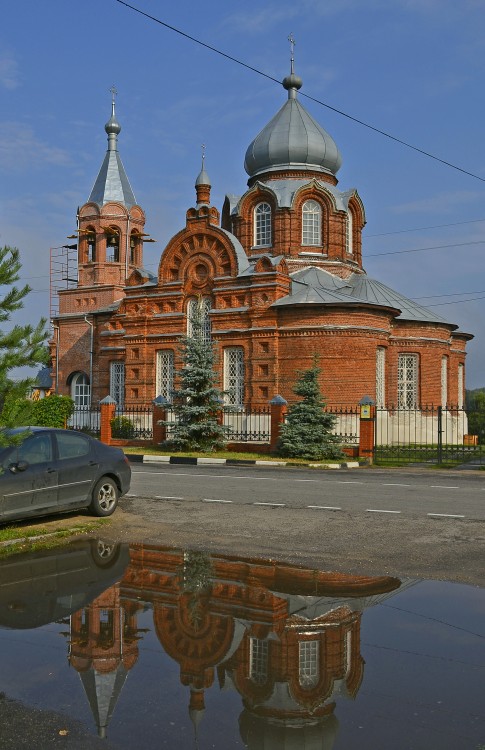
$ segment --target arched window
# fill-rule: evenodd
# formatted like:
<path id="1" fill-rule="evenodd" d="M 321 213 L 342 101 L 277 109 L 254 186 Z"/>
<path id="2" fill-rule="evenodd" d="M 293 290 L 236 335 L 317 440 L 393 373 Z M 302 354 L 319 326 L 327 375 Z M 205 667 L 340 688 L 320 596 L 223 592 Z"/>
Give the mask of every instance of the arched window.
<path id="1" fill-rule="evenodd" d="M 109 262 L 120 262 L 120 235 L 119 230 L 113 227 L 109 227 L 106 231 L 106 235 L 107 251 L 106 260 Z"/>
<path id="2" fill-rule="evenodd" d="M 244 403 L 244 351 L 242 347 L 228 347 L 224 349 L 224 391 L 226 391 L 225 399 L 226 403 L 236 406 L 242 406 Z"/>
<path id="3" fill-rule="evenodd" d="M 347 210 L 346 225 L 346 251 L 349 255 L 353 255 L 353 217 L 351 209 Z"/>
<path id="4" fill-rule="evenodd" d="M 376 354 L 376 406 L 379 408 L 385 408 L 385 371 L 386 347 L 377 347 Z"/>
<path id="5" fill-rule="evenodd" d="M 271 221 L 271 207 L 268 203 L 264 202 L 259 204 L 255 207 L 254 214 L 254 245 L 260 247 L 270 247 L 272 242 Z"/>
<path id="6" fill-rule="evenodd" d="M 160 394 L 170 402 L 172 400 L 174 387 L 174 350 L 157 350 L 156 369 L 156 396 L 157 398 Z"/>
<path id="7" fill-rule="evenodd" d="M 320 676 L 319 653 L 319 641 L 313 640 L 308 641 L 301 641 L 299 644 L 299 682 L 302 688 L 310 688 L 314 687 L 318 684 Z"/>
<path id="8" fill-rule="evenodd" d="M 448 357 L 443 355 L 441 362 L 441 403 L 442 407 L 446 407 L 448 402 Z"/>
<path id="9" fill-rule="evenodd" d="M 82 372 L 77 372 L 72 376 L 71 383 L 71 396 L 74 402 L 75 409 L 90 408 L 90 385 L 88 376 Z"/>
<path id="10" fill-rule="evenodd" d="M 187 306 L 187 335 L 190 337 L 200 336 L 203 341 L 210 341 L 211 337 L 211 323 L 209 313 L 212 305 L 210 297 L 199 297 L 190 299 Z"/>
<path id="11" fill-rule="evenodd" d="M 96 262 L 96 233 L 94 229 L 90 227 L 87 231 L 86 239 L 87 243 L 87 262 Z"/>
<path id="12" fill-rule="evenodd" d="M 266 683 L 268 676 L 268 658 L 269 654 L 268 645 L 268 641 L 260 639 L 254 637 L 250 637 L 249 670 L 249 677 L 251 681 L 257 685 L 263 685 Z"/>
<path id="13" fill-rule="evenodd" d="M 457 392 L 458 402 L 458 408 L 463 410 L 464 406 L 464 390 L 465 392 L 464 385 L 464 366 L 461 362 L 458 365 L 458 388 Z"/>
<path id="14" fill-rule="evenodd" d="M 398 408 L 403 409 L 416 409 L 418 401 L 418 354 L 399 354 L 398 359 Z"/>
<path id="15" fill-rule="evenodd" d="M 140 245 L 140 238 L 141 240 L 139 233 L 133 232 L 130 237 L 130 265 L 137 265 L 139 262 L 138 256 L 138 252 Z"/>
<path id="16" fill-rule="evenodd" d="M 321 246 L 321 217 L 322 213 L 320 204 L 313 200 L 306 200 L 302 207 L 302 245 L 307 246 Z"/>

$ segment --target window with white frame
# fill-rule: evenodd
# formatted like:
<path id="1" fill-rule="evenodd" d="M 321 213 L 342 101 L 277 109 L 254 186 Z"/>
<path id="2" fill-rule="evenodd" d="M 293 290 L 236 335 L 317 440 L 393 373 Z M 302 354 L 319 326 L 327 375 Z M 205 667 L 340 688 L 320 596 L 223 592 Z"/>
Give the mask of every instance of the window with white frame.
<path id="1" fill-rule="evenodd" d="M 350 629 L 345 632 L 345 639 L 344 643 L 345 647 L 345 674 L 346 678 L 350 673 L 352 664 L 352 633 Z"/>
<path id="2" fill-rule="evenodd" d="M 263 685 L 266 683 L 268 676 L 268 656 L 269 652 L 268 647 L 268 641 L 260 639 L 254 637 L 250 637 L 249 670 L 249 676 L 252 682 L 258 685 Z"/>
<path id="3" fill-rule="evenodd" d="M 448 400 L 448 357 L 443 356 L 441 362 L 441 404 L 444 408 L 447 404 Z"/>
<path id="4" fill-rule="evenodd" d="M 398 408 L 405 409 L 413 409 L 417 408 L 418 398 L 418 355 L 414 354 L 400 354 L 398 357 Z"/>
<path id="5" fill-rule="evenodd" d="M 346 224 L 346 252 L 351 255 L 353 252 L 353 217 L 352 212 L 350 209 L 347 211 Z"/>
<path id="6" fill-rule="evenodd" d="M 320 204 L 313 200 L 306 200 L 302 207 L 302 246 L 321 246 L 321 217 L 322 213 Z"/>
<path id="7" fill-rule="evenodd" d="M 254 214 L 254 245 L 260 247 L 270 247 L 272 242 L 271 221 L 272 216 L 271 207 L 268 203 L 264 202 L 259 204 L 255 207 Z"/>
<path id="8" fill-rule="evenodd" d="M 319 641 L 313 640 L 311 641 L 301 641 L 299 644 L 299 682 L 302 687 L 307 688 L 315 687 L 318 683 L 320 675 L 319 662 Z"/>
<path id="9" fill-rule="evenodd" d="M 376 354 L 376 406 L 379 408 L 384 408 L 385 404 L 385 371 L 386 351 L 386 347 L 377 347 Z"/>
<path id="10" fill-rule="evenodd" d="M 464 409 L 464 366 L 461 362 L 458 366 L 458 388 L 457 392 L 458 404 L 457 404 L 459 409 Z"/>
<path id="11" fill-rule="evenodd" d="M 237 406 L 242 406 L 244 402 L 244 351 L 242 347 L 229 347 L 224 349 L 224 375 L 223 379 L 226 403 Z"/>
<path id="12" fill-rule="evenodd" d="M 190 298 L 187 307 L 187 335 L 192 338 L 195 334 L 196 330 L 200 324 L 200 336 L 203 341 L 211 341 L 211 323 L 209 314 L 212 306 L 211 299 L 208 297 Z"/>
<path id="13" fill-rule="evenodd" d="M 86 408 L 90 407 L 90 400 L 91 396 L 89 378 L 85 373 L 79 372 L 72 377 L 71 384 L 71 396 L 74 402 L 75 409 Z"/>
<path id="14" fill-rule="evenodd" d="M 174 384 L 174 354 L 173 350 L 161 350 L 156 352 L 156 392 L 155 397 L 161 395 L 170 402 L 172 399 Z"/>
<path id="15" fill-rule="evenodd" d="M 115 400 L 117 407 L 122 407 L 124 403 L 125 391 L 125 363 L 117 361 L 110 363 L 110 396 Z"/>

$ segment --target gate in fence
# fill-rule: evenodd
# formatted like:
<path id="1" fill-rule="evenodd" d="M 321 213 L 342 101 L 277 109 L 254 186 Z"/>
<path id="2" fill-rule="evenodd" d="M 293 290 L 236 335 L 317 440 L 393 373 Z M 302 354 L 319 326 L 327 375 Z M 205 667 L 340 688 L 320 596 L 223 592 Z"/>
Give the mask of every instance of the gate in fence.
<path id="1" fill-rule="evenodd" d="M 378 464 L 413 463 L 428 463 L 457 465 L 466 463 L 485 466 L 485 409 L 469 411 L 452 406 L 423 406 L 417 409 L 403 409 L 392 407 L 376 407 L 375 434 L 375 459 Z"/>

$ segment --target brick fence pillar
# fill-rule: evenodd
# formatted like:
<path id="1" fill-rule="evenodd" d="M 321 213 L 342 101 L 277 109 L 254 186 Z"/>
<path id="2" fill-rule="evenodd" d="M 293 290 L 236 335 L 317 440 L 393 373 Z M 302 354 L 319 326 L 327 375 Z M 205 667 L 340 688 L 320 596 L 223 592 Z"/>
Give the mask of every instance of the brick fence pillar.
<path id="1" fill-rule="evenodd" d="M 285 415 L 287 410 L 287 401 L 279 395 L 276 395 L 270 402 L 271 415 L 270 416 L 271 423 L 270 432 L 270 450 L 271 452 L 275 450 L 280 436 L 281 426 L 284 422 Z"/>
<path id="2" fill-rule="evenodd" d="M 110 446 L 112 439 L 111 420 L 115 417 L 116 401 L 109 395 L 100 401 L 100 441 Z"/>
<path id="3" fill-rule="evenodd" d="M 375 435 L 375 402 L 369 396 L 365 396 L 359 401 L 360 413 L 360 422 L 359 457 L 367 458 L 371 463 L 374 457 Z"/>
<path id="4" fill-rule="evenodd" d="M 159 424 L 160 421 L 166 421 L 167 417 L 167 407 L 169 406 L 169 402 L 161 394 L 155 399 L 153 401 L 152 423 L 153 443 L 155 444 L 159 444 L 163 442 L 167 439 L 167 429 L 166 425 Z"/>

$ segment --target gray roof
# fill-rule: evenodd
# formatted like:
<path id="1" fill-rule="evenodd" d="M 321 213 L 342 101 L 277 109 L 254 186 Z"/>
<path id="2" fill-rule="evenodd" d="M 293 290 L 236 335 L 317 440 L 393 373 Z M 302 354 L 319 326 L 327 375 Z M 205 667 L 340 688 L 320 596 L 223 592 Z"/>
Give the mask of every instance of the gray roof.
<path id="1" fill-rule="evenodd" d="M 50 369 L 49 367 L 44 367 L 39 370 L 35 379 L 35 387 L 49 389 L 52 387 L 52 379 Z"/>
<path id="2" fill-rule="evenodd" d="M 120 202 L 129 208 L 137 203 L 117 149 L 117 137 L 121 128 L 115 117 L 115 104 L 113 100 L 111 119 L 105 124 L 105 129 L 108 135 L 108 149 L 88 200 L 88 202 L 94 202 L 101 206 L 112 201 Z"/>
<path id="3" fill-rule="evenodd" d="M 257 181 L 253 187 L 258 185 L 271 190 L 275 198 L 278 208 L 291 208 L 293 204 L 296 193 L 303 187 L 314 184 L 329 193 L 332 197 L 337 210 L 347 211 L 349 200 L 357 191 L 353 188 L 346 191 L 342 191 L 330 184 L 317 179 L 310 180 L 307 178 L 299 178 L 297 179 L 271 179 L 263 181 Z M 229 209 L 231 214 L 237 213 L 241 197 L 234 194 L 227 194 L 226 199 L 229 204 Z"/>
<path id="4" fill-rule="evenodd" d="M 292 75 L 284 79 L 283 85 L 288 91 L 288 100 L 279 111 L 251 143 L 247 150 L 245 160 L 245 170 L 251 177 L 264 172 L 300 168 L 307 168 L 321 172 L 336 174 L 342 163 L 342 158 L 334 140 L 310 115 L 297 99 L 297 92 L 301 85 L 301 79 Z"/>
<path id="5" fill-rule="evenodd" d="M 447 324 L 457 328 L 444 318 L 393 290 L 377 280 L 370 278 L 365 274 L 353 274 L 347 279 L 341 279 L 322 269 L 311 266 L 292 274 L 292 285 L 290 294 L 276 301 L 273 306 L 287 306 L 297 304 L 368 304 L 390 308 L 400 311 L 397 319 L 423 322 Z"/>

